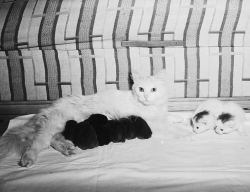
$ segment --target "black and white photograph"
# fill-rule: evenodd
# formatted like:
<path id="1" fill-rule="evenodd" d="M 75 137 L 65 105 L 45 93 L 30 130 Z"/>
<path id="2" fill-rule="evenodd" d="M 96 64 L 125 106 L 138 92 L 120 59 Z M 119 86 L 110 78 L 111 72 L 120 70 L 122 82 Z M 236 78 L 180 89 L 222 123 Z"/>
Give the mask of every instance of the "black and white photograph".
<path id="1" fill-rule="evenodd" d="M 0 192 L 235 192 L 250 192 L 250 0 L 0 0 Z"/>

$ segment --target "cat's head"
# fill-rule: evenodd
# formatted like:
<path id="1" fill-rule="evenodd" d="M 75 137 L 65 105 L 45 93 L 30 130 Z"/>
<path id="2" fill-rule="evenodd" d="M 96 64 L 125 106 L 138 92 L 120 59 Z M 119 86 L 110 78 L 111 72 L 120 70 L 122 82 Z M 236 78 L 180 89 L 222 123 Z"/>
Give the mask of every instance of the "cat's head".
<path id="1" fill-rule="evenodd" d="M 167 97 L 168 99 L 167 92 L 167 74 L 165 70 L 163 70 L 152 76 L 141 76 L 135 73 L 132 74 L 133 83 L 132 88 L 133 93 L 139 102 L 145 105 L 154 105 L 163 104 L 167 102 Z"/>

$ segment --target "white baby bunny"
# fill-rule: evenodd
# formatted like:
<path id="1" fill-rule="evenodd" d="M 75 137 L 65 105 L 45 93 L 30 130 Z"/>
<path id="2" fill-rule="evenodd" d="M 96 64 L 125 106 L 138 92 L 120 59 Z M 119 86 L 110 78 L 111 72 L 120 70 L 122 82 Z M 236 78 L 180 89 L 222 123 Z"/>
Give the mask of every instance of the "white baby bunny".
<path id="1" fill-rule="evenodd" d="M 227 102 L 223 104 L 223 110 L 221 114 L 219 114 L 217 118 L 215 132 L 218 134 L 228 134 L 235 131 L 239 131 L 240 134 L 246 134 L 246 131 L 244 126 L 245 116 L 244 110 L 237 104 L 233 102 Z"/>
<path id="2" fill-rule="evenodd" d="M 209 130 L 213 130 L 215 128 L 216 124 L 217 117 L 222 113 L 223 109 L 223 104 L 220 100 L 214 99 L 210 99 L 201 103 L 194 112 L 191 118 L 191 125 L 193 129 L 193 132 L 198 134 L 201 133 L 205 132 Z"/>

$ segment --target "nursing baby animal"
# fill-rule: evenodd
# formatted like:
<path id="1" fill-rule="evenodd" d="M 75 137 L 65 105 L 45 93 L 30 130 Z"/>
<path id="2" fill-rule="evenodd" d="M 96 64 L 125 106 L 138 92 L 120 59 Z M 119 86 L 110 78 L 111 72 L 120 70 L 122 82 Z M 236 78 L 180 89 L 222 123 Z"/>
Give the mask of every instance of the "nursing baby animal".
<path id="1" fill-rule="evenodd" d="M 152 132 L 145 120 L 140 117 L 136 116 L 132 116 L 115 120 L 109 120 L 105 115 L 99 114 L 93 114 L 86 120 L 82 122 L 78 123 L 73 120 L 68 121 L 66 124 L 65 130 L 61 133 L 56 134 L 52 139 L 51 146 L 61 153 L 65 155 L 70 155 L 75 153 L 74 146 L 76 146 L 84 150 L 94 148 L 100 146 L 107 145 L 111 142 L 115 143 L 120 142 L 124 142 L 127 140 L 138 138 L 139 139 L 147 139 L 151 137 Z M 68 143 L 68 149 L 66 149 L 64 144 L 66 139 Z"/>

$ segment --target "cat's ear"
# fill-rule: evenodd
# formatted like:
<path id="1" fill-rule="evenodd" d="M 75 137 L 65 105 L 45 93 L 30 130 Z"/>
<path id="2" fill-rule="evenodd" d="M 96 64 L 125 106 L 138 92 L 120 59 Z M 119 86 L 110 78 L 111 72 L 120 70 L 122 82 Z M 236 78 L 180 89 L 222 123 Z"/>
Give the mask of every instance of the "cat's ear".
<path id="1" fill-rule="evenodd" d="M 130 74 L 130 78 L 133 83 L 137 81 L 141 78 L 141 75 L 137 72 L 135 71 Z"/>
<path id="2" fill-rule="evenodd" d="M 166 69 L 163 69 L 159 71 L 153 76 L 155 77 L 162 80 L 167 81 L 168 79 L 168 75 Z"/>

